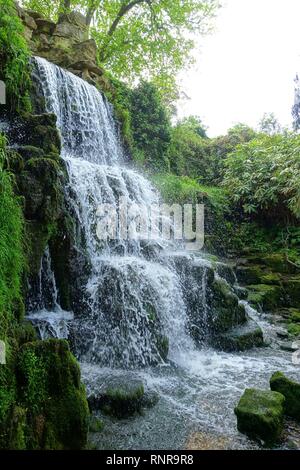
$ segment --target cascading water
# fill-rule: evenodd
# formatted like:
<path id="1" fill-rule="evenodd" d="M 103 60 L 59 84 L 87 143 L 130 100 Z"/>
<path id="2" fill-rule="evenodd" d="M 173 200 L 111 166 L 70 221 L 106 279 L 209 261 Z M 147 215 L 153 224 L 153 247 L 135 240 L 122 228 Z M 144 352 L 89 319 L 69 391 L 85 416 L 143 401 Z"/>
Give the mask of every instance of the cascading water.
<path id="1" fill-rule="evenodd" d="M 82 376 L 89 391 L 97 390 L 108 376 L 119 376 L 128 381 L 127 369 L 132 367 L 130 381 L 133 373 L 144 382 L 145 386 L 158 392 L 160 396 L 159 403 L 144 415 L 133 420 L 125 420 L 122 425 L 102 415 L 103 421 L 110 421 L 104 432 L 93 437 L 97 448 L 114 449 L 157 449 L 184 448 L 188 435 L 196 430 L 205 433 L 205 443 L 214 449 L 214 442 L 226 448 L 252 448 L 257 446 L 237 432 L 234 406 L 246 387 L 268 388 L 270 374 L 279 369 L 299 380 L 299 372 L 292 362 L 291 355 L 276 348 L 262 348 L 242 353 L 229 353 L 217 352 L 207 347 L 197 350 L 187 332 L 187 307 L 193 305 L 195 315 L 202 318 L 202 324 L 189 324 L 188 328 L 199 336 L 203 335 L 209 312 L 207 306 L 207 276 L 209 272 L 207 261 L 199 258 L 192 260 L 188 253 L 175 253 L 165 240 L 157 240 L 153 244 L 141 239 L 107 241 L 95 236 L 98 222 L 97 208 L 102 202 L 115 208 L 120 197 L 143 206 L 147 215 L 150 206 L 158 204 L 159 196 L 149 182 L 136 172 L 126 168 L 124 156 L 110 106 L 93 86 L 42 59 L 36 58 L 34 78 L 41 95 L 45 98 L 46 111 L 55 113 L 63 144 L 62 154 L 69 174 L 69 187 L 65 189 L 69 206 L 76 217 L 83 232 L 84 244 L 90 259 L 90 274 L 83 290 L 86 299 L 83 310 L 75 312 L 74 319 L 60 309 L 48 250 L 45 254 L 40 273 L 40 282 L 35 288 L 35 295 L 28 315 L 38 325 L 42 336 L 55 335 L 61 337 L 70 334 L 75 351 L 81 362 Z M 245 304 L 248 314 L 260 322 L 257 313 Z M 57 320 L 61 326 L 62 315 L 68 331 L 57 330 Z M 165 364 L 168 342 L 170 363 Z M 188 274 L 192 271 L 196 271 L 192 281 Z M 156 364 L 164 367 L 151 367 Z"/>
<path id="2" fill-rule="evenodd" d="M 104 365 L 130 367 L 160 363 L 165 361 L 169 346 L 171 358 L 182 346 L 189 348 L 194 345 L 186 333 L 186 313 L 180 283 L 175 271 L 169 266 L 163 266 L 165 260 L 157 253 L 165 244 L 164 240 L 156 240 L 156 260 L 148 256 L 149 244 L 137 236 L 113 241 L 102 240 L 97 237 L 98 210 L 99 204 L 109 204 L 115 209 L 122 197 L 132 205 L 142 206 L 146 215 L 159 203 L 159 196 L 148 180 L 124 166 L 124 156 L 110 106 L 95 88 L 77 77 L 42 59 L 36 58 L 35 80 L 45 101 L 46 111 L 56 114 L 58 127 L 61 133 L 63 148 L 62 155 L 65 160 L 69 175 L 70 201 L 84 234 L 87 249 L 91 262 L 91 274 L 86 286 L 87 308 L 85 315 L 75 319 L 72 325 L 73 339 L 77 355 L 82 360 Z"/>

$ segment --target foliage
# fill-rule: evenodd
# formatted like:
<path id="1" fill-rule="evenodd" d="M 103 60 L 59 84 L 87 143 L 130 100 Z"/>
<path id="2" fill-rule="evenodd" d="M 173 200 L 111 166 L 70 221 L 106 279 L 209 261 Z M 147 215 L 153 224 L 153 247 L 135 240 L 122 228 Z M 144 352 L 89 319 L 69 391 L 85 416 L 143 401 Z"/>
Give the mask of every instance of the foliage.
<path id="1" fill-rule="evenodd" d="M 99 50 L 99 61 L 103 64 L 118 78 L 132 84 L 136 78 L 150 80 L 156 77 L 157 83 L 168 97 L 174 94 L 174 78 L 178 71 L 193 62 L 191 51 L 194 47 L 193 35 L 205 33 L 210 30 L 210 23 L 218 8 L 218 0 L 153 0 L 53 0 L 25 0 L 24 4 L 28 8 L 34 9 L 53 19 L 57 19 L 60 12 L 76 8 L 84 13 L 87 24 L 91 24 L 91 35 L 96 40 Z"/>
<path id="2" fill-rule="evenodd" d="M 13 0 L 0 0 L 0 8 L 1 12 L 0 21 L 0 77 L 6 84 L 9 103 L 11 108 L 18 111 L 23 110 L 30 110 L 30 104 L 29 93 L 31 81 L 30 79 L 29 60 L 30 55 L 28 47 L 24 38 L 22 35 L 23 31 L 22 21 L 18 18 Z"/>
<path id="3" fill-rule="evenodd" d="M 273 135 L 280 134 L 283 130 L 281 125 L 276 117 L 274 113 L 265 113 L 259 123 L 259 130 L 263 133 L 267 134 L 271 136 Z"/>
<path id="4" fill-rule="evenodd" d="M 168 170 L 168 164 L 167 153 L 171 138 L 171 124 L 169 116 L 162 102 L 159 92 L 153 84 L 145 82 L 141 82 L 131 93 L 131 101 L 130 108 L 132 133 L 135 149 L 134 154 L 137 160 L 144 163 L 148 169 L 157 171 Z"/>
<path id="5" fill-rule="evenodd" d="M 225 163 L 226 170 L 223 184 L 229 191 L 233 201 L 241 205 L 246 214 L 254 214 L 260 211 L 264 213 L 275 214 L 277 218 L 284 217 L 289 219 L 291 214 L 297 218 L 300 218 L 300 187 L 299 183 L 300 173 L 300 137 L 293 135 L 284 136 L 277 135 L 275 136 L 262 136 L 246 144 L 239 145 Z"/>
<path id="6" fill-rule="evenodd" d="M 13 191 L 13 182 L 12 177 L 8 172 L 3 169 L 5 158 L 5 152 L 6 140 L 0 133 L 0 339 L 5 339 L 7 334 L 8 329 L 13 318 L 17 307 L 21 302 L 21 275 L 24 267 L 23 246 L 23 218 L 21 208 L 18 200 Z"/>

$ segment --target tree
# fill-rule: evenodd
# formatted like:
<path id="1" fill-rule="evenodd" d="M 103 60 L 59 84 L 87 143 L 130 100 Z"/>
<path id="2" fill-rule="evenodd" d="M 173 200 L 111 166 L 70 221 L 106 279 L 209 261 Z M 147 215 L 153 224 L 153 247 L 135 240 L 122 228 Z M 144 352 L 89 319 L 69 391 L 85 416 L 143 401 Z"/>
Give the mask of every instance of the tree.
<path id="1" fill-rule="evenodd" d="M 156 171 L 167 170 L 169 165 L 167 155 L 167 153 L 171 138 L 171 125 L 170 118 L 166 109 L 162 102 L 161 97 L 156 87 L 150 83 L 142 81 L 131 93 L 131 107 L 130 105 L 132 134 L 135 146 L 136 154 L 137 159 L 139 155 L 140 160 L 149 168 Z"/>
<path id="2" fill-rule="evenodd" d="M 174 82 L 174 76 L 182 68 L 189 65 L 193 60 L 191 53 L 194 46 L 193 36 L 204 33 L 210 30 L 211 19 L 215 16 L 218 6 L 218 0 L 80 0 L 24 0 L 25 7 L 37 10 L 54 19 L 58 17 L 60 13 L 76 8 L 85 14 L 87 25 L 91 25 L 91 36 L 96 40 L 99 51 L 99 61 L 112 71 L 115 76 L 131 83 L 138 77 L 148 80 L 158 76 L 163 77 L 165 84 Z"/>
<path id="3" fill-rule="evenodd" d="M 191 116 L 184 118 L 178 123 L 181 127 L 193 132 L 201 137 L 206 138 L 207 138 L 207 134 L 206 133 L 207 129 L 202 122 L 201 118 L 198 116 Z"/>
<path id="4" fill-rule="evenodd" d="M 270 136 L 282 133 L 282 127 L 275 115 L 274 113 L 265 113 L 259 123 L 259 130 L 264 133 L 270 135 Z"/>

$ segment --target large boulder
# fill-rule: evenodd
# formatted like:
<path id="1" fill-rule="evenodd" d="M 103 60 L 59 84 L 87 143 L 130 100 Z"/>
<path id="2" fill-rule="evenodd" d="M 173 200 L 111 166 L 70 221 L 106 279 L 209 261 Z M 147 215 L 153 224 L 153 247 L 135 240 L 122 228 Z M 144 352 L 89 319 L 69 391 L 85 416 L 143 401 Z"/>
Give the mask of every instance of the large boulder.
<path id="1" fill-rule="evenodd" d="M 21 347 L 18 357 L 17 374 L 20 392 L 19 400 L 25 411 L 25 417 L 21 418 L 26 421 L 26 433 L 24 439 L 27 449 L 82 449 L 86 446 L 89 414 L 88 405 L 84 386 L 81 384 L 79 366 L 70 351 L 66 341 L 54 340 L 30 342 Z"/>
<path id="2" fill-rule="evenodd" d="M 261 284 L 256 285 L 252 285 L 248 286 L 249 293 L 248 297 L 248 301 L 257 308 L 259 308 L 265 311 L 271 312 L 275 310 L 279 307 L 284 305 L 284 301 L 282 289 L 281 290 L 280 286 L 275 285 Z"/>
<path id="3" fill-rule="evenodd" d="M 128 376 L 123 377 L 108 377 L 99 388 L 96 392 L 94 391 L 89 395 L 88 400 L 91 410 L 101 410 L 106 414 L 113 416 L 119 419 L 127 418 L 137 413 L 141 413 L 142 409 L 146 407 L 151 407 L 155 405 L 159 398 L 157 394 L 153 392 L 145 392 L 143 383 L 138 379 Z"/>
<path id="4" fill-rule="evenodd" d="M 288 416 L 292 417 L 300 421 L 300 384 L 285 377 L 283 373 L 279 372 L 275 372 L 272 376 L 270 380 L 270 384 L 271 390 L 281 393 L 285 398 L 285 402 L 284 406 L 285 412 Z"/>
<path id="5" fill-rule="evenodd" d="M 233 328 L 227 332 L 219 335 L 216 339 L 215 346 L 220 348 L 226 351 L 243 351 L 249 349 L 253 347 L 259 347 L 264 345 L 263 333 L 261 329 L 255 321 L 249 319 L 245 324 Z"/>
<path id="6" fill-rule="evenodd" d="M 284 405 L 285 399 L 283 395 L 275 391 L 266 391 L 254 389 L 246 389 L 234 411 L 237 417 L 237 424 L 238 430 L 252 438 L 261 440 L 268 444 L 276 442 L 280 437 L 282 433 L 283 427 Z"/>

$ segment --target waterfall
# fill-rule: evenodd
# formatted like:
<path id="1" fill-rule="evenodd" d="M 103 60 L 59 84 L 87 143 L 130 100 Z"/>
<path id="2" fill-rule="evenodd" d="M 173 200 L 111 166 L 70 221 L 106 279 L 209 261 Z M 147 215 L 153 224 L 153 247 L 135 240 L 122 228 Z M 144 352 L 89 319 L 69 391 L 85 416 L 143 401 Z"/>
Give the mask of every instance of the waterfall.
<path id="1" fill-rule="evenodd" d="M 150 223 L 147 218 L 152 208 L 159 203 L 160 197 L 150 182 L 137 172 L 126 168 L 125 158 L 114 119 L 112 108 L 97 89 L 74 75 L 40 58 L 36 58 L 34 77 L 39 92 L 44 98 L 46 111 L 56 114 L 63 145 L 62 156 L 66 163 L 69 179 L 68 199 L 83 231 L 87 250 L 91 261 L 91 273 L 85 288 L 87 308 L 82 314 L 76 314 L 71 324 L 72 340 L 78 358 L 83 361 L 108 366 L 132 367 L 163 363 L 167 356 L 174 360 L 180 351 L 193 348 L 193 343 L 186 331 L 187 321 L 186 308 L 180 279 L 172 264 L 164 254 L 164 248 L 171 248 L 166 240 L 157 239 L 153 244 L 138 237 L 128 240 L 100 240 L 96 232 L 98 220 L 97 209 L 101 203 L 116 207 L 121 197 L 133 204 L 138 204 L 144 208 L 146 224 Z"/>

